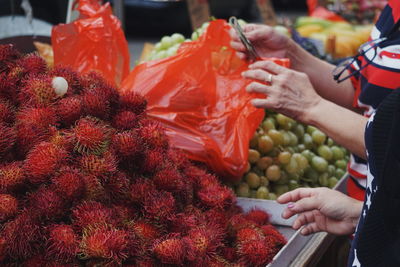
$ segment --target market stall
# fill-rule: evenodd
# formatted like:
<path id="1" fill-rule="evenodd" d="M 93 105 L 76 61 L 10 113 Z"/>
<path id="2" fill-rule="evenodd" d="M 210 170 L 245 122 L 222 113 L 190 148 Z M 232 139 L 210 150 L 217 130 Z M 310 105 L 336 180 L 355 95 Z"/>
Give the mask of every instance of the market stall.
<path id="1" fill-rule="evenodd" d="M 24 54 L 9 43 L 0 46 L 0 265 L 11 266 L 190 266 L 326 266 L 326 260 L 340 264 L 339 255 L 347 254 L 347 241 L 326 233 L 305 236 L 290 227 L 295 219 L 284 220 L 281 216 L 284 206 L 275 201 L 280 195 L 301 187 L 327 187 L 346 193 L 347 169 L 350 153 L 318 128 L 298 122 L 280 113 L 255 108 L 250 103 L 255 96 L 244 91 L 249 82 L 240 75 L 249 67 L 249 62 L 237 57 L 229 33 L 232 27 L 226 20 L 214 19 L 204 22 L 198 13 L 192 21 L 195 29 L 189 39 L 179 33 L 162 37 L 158 43 L 148 44 L 136 66 L 131 70 L 128 46 L 121 24 L 113 14 L 109 4 L 102 5 L 95 1 L 80 0 L 76 7 L 81 16 L 71 23 L 54 26 L 52 32 L 52 53 L 42 54 Z M 350 16 L 347 9 L 343 13 L 325 10 L 327 17 L 300 16 L 290 25 L 275 25 L 275 30 L 293 38 L 311 53 L 332 63 L 355 54 L 359 45 L 368 40 L 372 27 L 370 22 L 356 25 L 342 19 L 335 21 L 330 16 Z M 274 24 L 278 22 L 268 1 L 257 1 L 266 23 Z M 263 58 L 289 69 L 291 62 L 285 58 Z M 121 1 L 115 1 L 121 14 Z M 248 22 L 238 20 L 241 27 Z"/>

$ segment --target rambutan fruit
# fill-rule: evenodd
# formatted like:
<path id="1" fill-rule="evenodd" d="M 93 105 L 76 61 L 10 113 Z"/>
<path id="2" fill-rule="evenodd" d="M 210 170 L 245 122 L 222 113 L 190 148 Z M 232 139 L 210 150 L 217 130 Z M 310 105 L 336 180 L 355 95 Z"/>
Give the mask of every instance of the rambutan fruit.
<path id="1" fill-rule="evenodd" d="M 106 151 L 110 142 L 111 130 L 99 120 L 95 118 L 91 117 L 86 117 L 79 120 L 76 126 L 73 130 L 73 137 L 75 141 L 75 150 L 82 154 L 92 154 L 99 155 Z"/>
<path id="2" fill-rule="evenodd" d="M 167 152 L 167 157 L 172 163 L 174 165 L 180 170 L 182 171 L 186 168 L 190 166 L 192 166 L 189 161 L 186 154 L 182 151 L 184 150 L 176 149 L 171 147 Z"/>
<path id="3" fill-rule="evenodd" d="M 49 126 L 56 126 L 57 116 L 52 108 L 24 108 L 17 114 L 16 119 L 17 141 L 18 148 L 18 152 L 22 157 L 36 145 L 41 142 L 47 140 L 51 134 L 49 130 Z"/>
<path id="4" fill-rule="evenodd" d="M 19 66 L 23 68 L 24 73 L 31 74 L 41 74 L 47 72 L 47 65 L 45 60 L 36 53 L 32 53 L 24 56 L 17 60 L 16 63 Z"/>
<path id="5" fill-rule="evenodd" d="M 18 202 L 16 198 L 8 194 L 0 194 L 0 222 L 3 222 L 15 216 L 18 210 Z"/>
<path id="6" fill-rule="evenodd" d="M 85 174 L 94 175 L 98 177 L 109 175 L 117 171 L 117 161 L 112 152 L 106 151 L 100 156 L 92 154 L 87 155 L 83 155 L 80 159 L 79 162 L 81 169 Z"/>
<path id="7" fill-rule="evenodd" d="M 184 189 L 184 185 L 183 178 L 179 172 L 178 170 L 171 168 L 166 168 L 157 172 L 153 177 L 153 181 L 156 186 L 159 190 L 163 190 L 171 192 L 176 192 L 180 191 Z"/>
<path id="8" fill-rule="evenodd" d="M 130 111 L 119 111 L 114 117 L 112 121 L 112 125 L 116 128 L 120 130 L 129 130 L 133 128 L 137 128 L 139 124 L 140 116 L 136 115 L 134 112 Z"/>
<path id="9" fill-rule="evenodd" d="M 219 185 L 213 185 L 215 186 L 210 186 L 202 189 L 197 192 L 197 195 L 201 203 L 206 206 L 211 208 L 216 207 L 224 207 L 234 203 L 235 199 L 234 192 L 233 194 L 232 190 L 227 187 Z"/>
<path id="10" fill-rule="evenodd" d="M 52 225 L 48 227 L 48 237 L 46 241 L 46 255 L 57 261 L 70 262 L 74 259 L 78 251 L 79 243 L 78 237 L 75 233 L 73 229 L 70 225 L 59 224 L 57 225 Z"/>
<path id="11" fill-rule="evenodd" d="M 50 105 L 55 102 L 58 97 L 52 84 L 52 78 L 47 75 L 31 75 L 26 79 L 24 81 L 23 86 L 20 91 L 18 95 L 19 102 L 24 106 L 41 107 L 45 107 Z"/>
<path id="12" fill-rule="evenodd" d="M 136 237 L 142 242 L 146 244 L 153 242 L 153 241 L 161 236 L 160 230 L 153 224 L 144 220 L 141 220 L 133 222 L 129 228 L 129 230 L 133 232 Z"/>
<path id="13" fill-rule="evenodd" d="M 163 128 L 159 122 L 151 120 L 146 120 L 142 123 L 142 127 L 139 130 L 139 135 L 143 141 L 149 149 L 162 149 L 167 150 L 169 147 L 169 141 L 168 137 L 165 133 L 165 129 Z"/>
<path id="14" fill-rule="evenodd" d="M 81 83 L 83 87 L 85 92 L 90 91 L 94 92 L 99 95 L 103 96 L 104 98 L 108 100 L 113 108 L 116 108 L 116 105 L 119 101 L 119 95 L 116 89 L 107 81 L 102 77 L 101 73 L 93 71 L 81 76 Z"/>
<path id="15" fill-rule="evenodd" d="M 22 56 L 15 47 L 11 44 L 1 44 L 0 47 L 0 66 L 5 65 L 10 62 L 12 62 L 16 60 Z"/>
<path id="16" fill-rule="evenodd" d="M 85 188 L 84 199 L 89 200 L 99 200 L 105 197 L 106 192 L 102 184 L 100 179 L 97 176 L 93 175 L 84 175 L 82 176 Z"/>
<path id="17" fill-rule="evenodd" d="M 6 124 L 11 124 L 14 122 L 15 116 L 15 108 L 9 101 L 0 98 L 0 125 L 1 123 Z"/>
<path id="18" fill-rule="evenodd" d="M 14 219 L 10 221 L 5 224 L 1 235 L 6 241 L 7 246 L 6 250 L 8 257 L 15 259 L 25 259 L 33 255 L 37 252 L 40 245 L 42 241 L 40 230 L 40 226 L 38 224 L 30 214 L 26 212 L 23 212 Z"/>
<path id="19" fill-rule="evenodd" d="M 78 73 L 71 69 L 71 68 L 64 66 L 56 65 L 48 74 L 52 77 L 58 76 L 56 77 L 62 77 L 67 81 L 68 85 L 68 95 L 81 93 L 80 92 L 82 91 L 82 86 L 81 86 L 79 77 Z"/>
<path id="20" fill-rule="evenodd" d="M 110 104 L 109 102 L 104 96 L 97 93 L 93 91 L 86 91 L 82 96 L 82 106 L 85 114 L 90 116 L 99 118 L 104 120 L 108 120 L 110 115 Z"/>
<path id="21" fill-rule="evenodd" d="M 183 234 L 187 234 L 190 230 L 198 226 L 201 222 L 201 217 L 194 213 L 187 212 L 185 213 L 179 213 L 174 216 L 170 219 L 169 228 L 168 228 L 170 232 Z"/>
<path id="22" fill-rule="evenodd" d="M 222 244 L 223 236 L 223 231 L 217 227 L 209 225 L 202 227 L 197 227 L 189 231 L 187 236 L 185 240 L 187 244 L 188 250 L 187 254 L 190 261 L 198 261 L 205 258 L 210 258 L 215 255 L 218 248 L 222 247 L 223 243 Z"/>
<path id="23" fill-rule="evenodd" d="M 5 238 L 4 239 L 1 235 L 0 238 L 0 262 L 2 262 L 6 256 L 6 250 L 7 244 Z"/>
<path id="24" fill-rule="evenodd" d="M 24 164 L 24 168 L 27 174 L 27 177 L 30 182 L 34 184 L 39 184 L 48 181 L 50 176 L 64 164 L 66 163 L 69 155 L 66 150 L 53 144 L 46 142 L 42 142 L 34 147 L 28 154 Z"/>
<path id="25" fill-rule="evenodd" d="M 251 209 L 245 216 L 246 218 L 260 226 L 270 223 L 269 222 L 270 215 L 266 212 L 262 210 L 258 209 Z"/>
<path id="26" fill-rule="evenodd" d="M 186 245 L 183 239 L 178 235 L 167 235 L 167 236 L 154 242 L 152 250 L 157 259 L 160 260 L 161 263 L 166 264 L 182 265 L 185 259 L 186 255 Z"/>
<path id="27" fill-rule="evenodd" d="M 237 260 L 238 256 L 236 252 L 236 249 L 232 247 L 223 247 L 220 249 L 220 253 L 222 257 L 231 262 L 235 262 Z"/>
<path id="28" fill-rule="evenodd" d="M 135 156 L 142 151 L 143 148 L 141 139 L 138 136 L 135 131 L 126 131 L 119 133 L 115 134 L 112 140 L 112 145 L 116 152 L 118 156 L 122 159 L 127 159 Z"/>
<path id="29" fill-rule="evenodd" d="M 24 171 L 22 167 L 22 162 L 18 162 L 16 161 L 11 163 L 0 166 L 0 192 L 7 193 L 13 191 L 23 184 L 25 180 L 25 175 Z"/>
<path id="30" fill-rule="evenodd" d="M 126 203 L 129 201 L 130 193 L 130 182 L 126 175 L 122 172 L 118 171 L 113 174 L 110 177 L 105 183 L 104 186 L 105 191 L 108 197 L 112 203 Z"/>
<path id="31" fill-rule="evenodd" d="M 261 227 L 261 229 L 265 236 L 266 237 L 265 240 L 268 246 L 272 248 L 276 249 L 276 252 L 287 243 L 287 240 L 286 239 L 273 225 L 269 224 Z"/>
<path id="32" fill-rule="evenodd" d="M 176 209 L 176 202 L 173 196 L 170 192 L 162 191 L 155 191 L 153 194 L 149 194 L 145 197 L 144 206 L 143 206 L 146 213 L 146 217 L 152 219 L 156 220 L 163 221 L 171 217 L 171 215 L 175 213 Z"/>
<path id="33" fill-rule="evenodd" d="M 67 168 L 69 167 L 60 169 L 60 174 L 52 179 L 53 186 L 55 191 L 65 199 L 68 200 L 73 200 L 80 199 L 83 195 L 85 189 L 85 185 L 82 176 L 78 170 L 71 168 Z"/>
<path id="34" fill-rule="evenodd" d="M 153 194 L 156 190 L 155 186 L 152 180 L 141 178 L 139 178 L 132 183 L 130 189 L 130 193 L 131 201 L 134 203 L 143 203 L 148 194 Z"/>
<path id="35" fill-rule="evenodd" d="M 132 91 L 130 91 L 123 93 L 120 97 L 120 108 L 126 110 L 134 112 L 135 114 L 139 115 L 145 112 L 147 107 L 147 103 L 146 99 L 142 96 Z"/>
<path id="36" fill-rule="evenodd" d="M 209 223 L 209 224 L 213 224 L 218 226 L 221 228 L 225 228 L 227 224 L 230 217 L 227 215 L 225 210 L 222 210 L 218 208 L 213 208 L 208 210 L 207 210 L 203 213 L 205 218 L 205 221 Z"/>
<path id="37" fill-rule="evenodd" d="M 10 152 L 10 151 L 13 147 L 17 138 L 16 133 L 14 128 L 6 126 L 6 125 L 0 123 L 0 159 L 6 156 L 6 154 Z"/>
<path id="38" fill-rule="evenodd" d="M 44 187 L 40 187 L 37 191 L 33 193 L 28 196 L 29 207 L 34 211 L 34 215 L 41 219 L 45 218 L 50 220 L 59 218 L 64 215 L 66 206 L 64 201 L 61 196 L 54 191 L 48 188 Z"/>
<path id="39" fill-rule="evenodd" d="M 152 259 L 150 258 L 148 259 L 139 259 L 136 261 L 134 266 L 137 267 L 157 267 L 160 265 Z"/>
<path id="40" fill-rule="evenodd" d="M 256 228 L 257 226 L 255 223 L 245 218 L 243 214 L 238 214 L 233 216 L 228 220 L 227 227 L 228 234 L 232 237 L 236 237 L 238 231 L 245 228 Z"/>
<path id="41" fill-rule="evenodd" d="M 263 240 L 264 238 L 264 236 L 261 230 L 257 228 L 243 228 L 239 230 L 238 231 L 236 237 L 236 242 L 239 244 L 246 242 L 252 241 Z"/>
<path id="42" fill-rule="evenodd" d="M 114 216 L 118 222 L 118 225 L 126 226 L 127 225 L 131 222 L 133 218 L 137 217 L 137 212 L 131 205 L 115 204 L 116 205 L 112 205 L 111 208 L 113 211 Z"/>
<path id="43" fill-rule="evenodd" d="M 79 120 L 82 114 L 83 110 L 82 105 L 81 98 L 77 96 L 70 96 L 72 97 L 68 97 L 64 98 L 57 102 L 56 108 L 57 114 L 58 115 L 60 119 L 59 120 L 63 125 L 68 126 L 69 126 L 73 124 L 78 120 Z"/>
<path id="44" fill-rule="evenodd" d="M 84 230 L 82 240 L 80 245 L 81 253 L 81 257 L 84 259 L 96 258 L 109 259 L 115 261 L 116 263 L 120 263 L 129 256 L 127 252 L 129 243 L 128 233 L 123 230 L 118 230 L 114 228 L 106 226 L 97 226 L 95 227 L 89 227 Z"/>
<path id="45" fill-rule="evenodd" d="M 98 202 L 92 201 L 89 201 L 81 203 L 72 210 L 72 218 L 75 225 L 82 229 L 91 226 L 99 224 L 109 224 L 114 225 L 116 221 L 115 220 L 113 212 L 111 209 L 106 207 L 102 204 Z"/>
<path id="46" fill-rule="evenodd" d="M 145 152 L 145 158 L 143 162 L 142 163 L 142 168 L 145 173 L 152 173 L 156 172 L 165 167 L 166 163 L 166 155 L 162 150 L 158 150 L 156 149 L 154 150 L 149 150 Z"/>
<path id="47" fill-rule="evenodd" d="M 265 266 L 270 262 L 272 261 L 274 255 L 272 251 L 267 247 L 263 241 L 264 240 L 254 240 L 248 242 L 240 243 L 237 248 L 238 254 L 244 262 L 246 262 L 249 266 L 253 266 L 258 267 Z"/>

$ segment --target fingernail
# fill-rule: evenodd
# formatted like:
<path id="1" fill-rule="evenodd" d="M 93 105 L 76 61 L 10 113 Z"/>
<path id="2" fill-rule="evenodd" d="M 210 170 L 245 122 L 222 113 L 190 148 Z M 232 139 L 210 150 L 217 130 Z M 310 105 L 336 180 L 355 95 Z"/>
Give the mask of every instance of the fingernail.
<path id="1" fill-rule="evenodd" d="M 251 64 L 250 63 L 249 68 L 253 68 L 254 66 L 255 65 Z"/>
<path id="2" fill-rule="evenodd" d="M 290 203 L 286 206 L 290 209 L 293 209 L 295 205 L 293 204 L 295 203 Z"/>

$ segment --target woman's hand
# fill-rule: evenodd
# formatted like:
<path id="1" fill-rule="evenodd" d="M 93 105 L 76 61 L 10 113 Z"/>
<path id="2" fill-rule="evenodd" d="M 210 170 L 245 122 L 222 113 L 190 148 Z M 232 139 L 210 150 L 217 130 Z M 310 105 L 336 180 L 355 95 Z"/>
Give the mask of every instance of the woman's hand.
<path id="1" fill-rule="evenodd" d="M 245 35 L 253 45 L 256 50 L 261 57 L 280 57 L 278 58 L 286 57 L 287 50 L 289 49 L 290 39 L 286 36 L 279 33 L 269 26 L 256 24 L 248 24 L 243 27 L 243 30 Z M 244 60 L 247 56 L 247 51 L 245 47 L 241 42 L 239 38 L 234 29 L 231 29 L 230 34 L 232 39 L 231 46 L 238 51 L 238 56 Z"/>
<path id="2" fill-rule="evenodd" d="M 326 188 L 300 188 L 282 195 L 276 200 L 282 204 L 289 203 L 287 208 L 282 212 L 282 217 L 286 219 L 298 214 L 298 216 L 292 226 L 296 230 L 302 227 L 301 234 L 308 235 L 317 232 L 324 231 L 338 235 L 345 235 L 354 233 L 362 208 L 362 202 L 353 199 L 337 191 Z"/>
<path id="3" fill-rule="evenodd" d="M 256 107 L 274 110 L 278 112 L 305 123 L 308 123 L 306 111 L 307 112 L 318 105 L 321 100 L 321 98 L 314 89 L 307 75 L 278 65 L 270 61 L 258 61 L 249 66 L 249 70 L 242 73 L 243 77 L 254 80 L 246 89 L 250 93 L 259 93 L 264 94 L 266 98 L 252 99 L 252 104 Z"/>

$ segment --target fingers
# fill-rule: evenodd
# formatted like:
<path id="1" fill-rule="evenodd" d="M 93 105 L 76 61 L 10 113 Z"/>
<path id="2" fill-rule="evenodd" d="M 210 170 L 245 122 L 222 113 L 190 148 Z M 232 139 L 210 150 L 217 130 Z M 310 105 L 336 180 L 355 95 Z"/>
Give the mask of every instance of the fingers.
<path id="1" fill-rule="evenodd" d="M 298 201 L 298 200 L 306 197 L 310 197 L 314 194 L 315 190 L 312 188 L 299 188 L 294 190 L 281 195 L 281 196 L 278 197 L 277 202 L 281 204 L 289 203 L 290 202 L 294 202 Z"/>
<path id="2" fill-rule="evenodd" d="M 265 94 L 267 95 L 270 90 L 269 91 L 269 86 L 267 86 L 258 82 L 253 82 L 246 87 L 246 91 L 249 93 L 258 93 Z"/>
<path id="3" fill-rule="evenodd" d="M 301 234 L 306 236 L 311 234 L 316 233 L 321 231 L 316 223 L 314 222 L 315 223 L 311 223 L 303 227 L 300 232 Z"/>
<path id="4" fill-rule="evenodd" d="M 296 230 L 302 227 L 302 226 L 310 224 L 315 222 L 315 218 L 314 213 L 313 211 L 310 211 L 306 212 L 299 214 L 294 222 L 293 221 L 292 228 Z"/>
<path id="5" fill-rule="evenodd" d="M 265 70 L 271 73 L 277 74 L 281 74 L 292 71 L 275 63 L 271 61 L 265 60 L 259 60 L 261 61 L 257 61 L 250 65 L 249 68 L 250 70 L 259 69 Z"/>
<path id="6" fill-rule="evenodd" d="M 242 76 L 245 78 L 250 79 L 257 80 L 263 83 L 271 81 L 270 80 L 270 75 L 272 74 L 264 70 L 258 69 L 252 69 L 254 70 L 249 70 L 242 73 Z"/>

